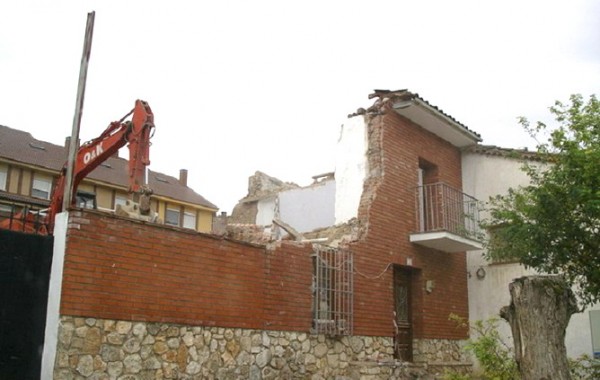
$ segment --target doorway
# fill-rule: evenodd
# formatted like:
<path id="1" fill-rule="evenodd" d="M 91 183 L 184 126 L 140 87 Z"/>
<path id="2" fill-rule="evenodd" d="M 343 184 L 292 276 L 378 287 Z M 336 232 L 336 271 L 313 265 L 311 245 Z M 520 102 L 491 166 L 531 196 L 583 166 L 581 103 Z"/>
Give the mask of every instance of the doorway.
<path id="1" fill-rule="evenodd" d="M 413 360 L 413 334 L 411 284 L 412 275 L 409 269 L 396 266 L 394 269 L 394 286 L 393 290 L 394 296 L 394 318 L 395 332 L 394 341 L 395 355 L 399 360 L 410 362 Z"/>

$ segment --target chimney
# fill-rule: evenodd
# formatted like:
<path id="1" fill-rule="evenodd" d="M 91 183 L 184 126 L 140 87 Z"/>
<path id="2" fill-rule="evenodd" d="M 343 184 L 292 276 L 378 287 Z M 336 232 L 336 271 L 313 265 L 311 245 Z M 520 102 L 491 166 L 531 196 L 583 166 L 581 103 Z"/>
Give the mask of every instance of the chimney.
<path id="1" fill-rule="evenodd" d="M 187 183 L 188 173 L 187 169 L 180 169 L 179 180 L 180 184 L 187 187 Z"/>

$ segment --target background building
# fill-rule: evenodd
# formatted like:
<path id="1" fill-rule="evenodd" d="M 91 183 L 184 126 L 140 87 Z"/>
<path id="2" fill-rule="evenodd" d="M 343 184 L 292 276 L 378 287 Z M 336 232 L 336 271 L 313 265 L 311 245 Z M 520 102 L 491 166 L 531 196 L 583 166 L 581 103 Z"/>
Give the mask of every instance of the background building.
<path id="1" fill-rule="evenodd" d="M 68 144 L 61 146 L 38 140 L 29 133 L 0 125 L 0 212 L 5 216 L 26 207 L 35 210 L 47 208 L 56 179 L 66 160 Z M 212 227 L 212 219 L 219 208 L 187 186 L 187 170 L 182 169 L 178 178 L 148 170 L 147 183 L 154 193 L 151 198 L 151 207 L 166 224 L 188 228 L 203 232 L 210 232 Z M 128 161 L 118 157 L 111 157 L 94 170 L 83 180 L 78 189 L 77 206 L 113 212 L 118 204 L 124 204 L 128 198 Z"/>
<path id="2" fill-rule="evenodd" d="M 509 188 L 529 185 L 529 177 L 521 168 L 526 162 L 530 165 L 543 165 L 536 152 L 479 145 L 465 151 L 462 158 L 463 174 L 463 188 L 483 202 L 499 194 L 507 194 Z M 486 320 L 493 317 L 498 318 L 500 308 L 510 304 L 509 284 L 516 278 L 537 273 L 516 262 L 490 262 L 483 257 L 484 250 L 468 251 L 469 305 L 471 320 Z M 565 343 L 568 355 L 573 358 L 585 354 L 592 356 L 595 353 L 600 353 L 600 305 L 594 305 L 581 312 L 572 315 L 566 332 Z M 502 321 L 498 327 L 504 340 L 512 343 L 512 335 L 509 324 Z M 483 212 L 481 218 L 488 218 L 487 212 Z"/>

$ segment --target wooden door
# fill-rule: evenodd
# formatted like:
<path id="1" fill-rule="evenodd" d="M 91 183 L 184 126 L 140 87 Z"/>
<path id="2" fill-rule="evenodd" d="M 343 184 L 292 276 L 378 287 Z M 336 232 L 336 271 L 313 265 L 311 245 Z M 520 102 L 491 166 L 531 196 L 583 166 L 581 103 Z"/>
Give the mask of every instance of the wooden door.
<path id="1" fill-rule="evenodd" d="M 412 324 L 411 299 L 411 271 L 397 267 L 394 270 L 394 296 L 395 332 L 395 338 L 394 340 L 396 357 L 403 361 L 412 361 L 413 357 L 412 353 L 413 349 L 412 344 L 413 337 Z"/>

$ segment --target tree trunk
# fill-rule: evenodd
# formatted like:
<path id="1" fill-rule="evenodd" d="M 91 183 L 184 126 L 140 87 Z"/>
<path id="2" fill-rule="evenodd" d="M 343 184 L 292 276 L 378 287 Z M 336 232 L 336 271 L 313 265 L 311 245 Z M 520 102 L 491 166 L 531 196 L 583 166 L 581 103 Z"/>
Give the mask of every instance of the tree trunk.
<path id="1" fill-rule="evenodd" d="M 578 311 L 576 299 L 571 289 L 561 276 L 526 276 L 514 280 L 509 286 L 511 297 L 511 304 L 502 308 L 500 312 L 501 317 L 508 321 L 511 327 L 515 346 L 515 356 L 522 380 L 571 380 L 564 341 L 566 328 L 572 314 Z"/>

